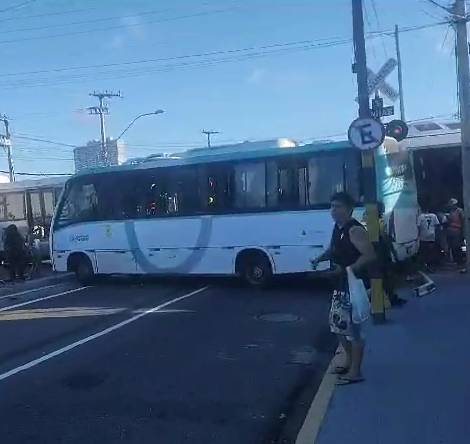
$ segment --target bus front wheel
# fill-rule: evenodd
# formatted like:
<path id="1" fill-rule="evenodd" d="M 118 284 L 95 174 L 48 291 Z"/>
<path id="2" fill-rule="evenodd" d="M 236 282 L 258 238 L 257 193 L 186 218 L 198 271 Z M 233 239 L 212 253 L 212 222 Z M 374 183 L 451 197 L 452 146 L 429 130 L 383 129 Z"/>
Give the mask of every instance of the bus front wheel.
<path id="1" fill-rule="evenodd" d="M 80 284 L 84 285 L 88 285 L 92 283 L 95 279 L 95 275 L 92 264 L 89 258 L 85 256 L 81 256 L 75 261 L 74 268 L 75 274 L 77 279 Z"/>
<path id="2" fill-rule="evenodd" d="M 246 283 L 255 288 L 266 288 L 271 283 L 273 275 L 271 264 L 267 256 L 263 252 L 257 251 L 243 253 L 237 262 L 239 262 L 239 273 Z"/>

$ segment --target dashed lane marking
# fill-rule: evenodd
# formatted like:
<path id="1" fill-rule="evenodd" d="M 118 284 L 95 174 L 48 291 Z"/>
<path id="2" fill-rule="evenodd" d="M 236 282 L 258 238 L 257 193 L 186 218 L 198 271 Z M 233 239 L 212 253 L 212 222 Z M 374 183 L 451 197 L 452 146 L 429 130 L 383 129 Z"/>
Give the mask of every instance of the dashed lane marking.
<path id="1" fill-rule="evenodd" d="M 23 295 L 30 293 L 36 292 L 56 287 L 62 284 L 52 284 L 54 285 L 49 285 L 37 288 L 27 290 L 2 296 L 0 296 L 0 300 Z"/>
<path id="2" fill-rule="evenodd" d="M 32 304 L 38 302 L 55 298 L 65 295 L 81 291 L 91 287 L 80 287 L 78 288 L 77 288 L 65 291 L 55 294 L 31 300 L 1 308 L 0 312 L 4 312 L 13 309 Z"/>

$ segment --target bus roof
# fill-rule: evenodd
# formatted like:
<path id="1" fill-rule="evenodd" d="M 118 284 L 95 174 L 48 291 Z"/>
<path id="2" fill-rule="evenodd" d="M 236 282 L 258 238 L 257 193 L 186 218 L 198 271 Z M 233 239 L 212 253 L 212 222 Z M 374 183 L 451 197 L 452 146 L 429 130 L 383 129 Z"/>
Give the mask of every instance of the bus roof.
<path id="1" fill-rule="evenodd" d="M 10 192 L 30 190 L 40 188 L 60 187 L 63 186 L 70 176 L 62 176 L 60 177 L 50 177 L 37 179 L 23 180 L 11 183 L 0 183 L 0 192 Z"/>
<path id="2" fill-rule="evenodd" d="M 232 145 L 233 149 L 228 149 L 226 145 L 221 149 L 216 147 L 212 148 L 201 148 L 187 151 L 171 155 L 163 155 L 159 154 L 130 161 L 123 165 L 82 171 L 73 177 L 77 177 L 114 172 L 131 171 L 145 169 L 161 168 L 209 163 L 216 162 L 244 160 L 251 160 L 259 158 L 265 158 L 283 156 L 288 156 L 294 154 L 301 154 L 314 152 L 329 151 L 352 148 L 348 141 L 339 141 L 337 142 L 329 142 L 313 143 L 302 145 L 288 145 L 287 147 L 271 146 L 264 146 L 259 149 L 243 149 L 243 144 Z"/>

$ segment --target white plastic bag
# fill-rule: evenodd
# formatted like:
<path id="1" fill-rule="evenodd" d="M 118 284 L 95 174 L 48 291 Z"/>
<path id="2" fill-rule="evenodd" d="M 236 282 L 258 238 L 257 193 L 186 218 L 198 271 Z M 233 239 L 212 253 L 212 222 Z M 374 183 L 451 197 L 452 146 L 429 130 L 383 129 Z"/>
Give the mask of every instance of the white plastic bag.
<path id="1" fill-rule="evenodd" d="M 352 309 L 352 322 L 358 324 L 364 322 L 369 318 L 370 314 L 370 304 L 366 289 L 364 284 L 362 280 L 357 278 L 349 266 L 346 269 L 347 273 L 349 292 L 350 301 Z"/>

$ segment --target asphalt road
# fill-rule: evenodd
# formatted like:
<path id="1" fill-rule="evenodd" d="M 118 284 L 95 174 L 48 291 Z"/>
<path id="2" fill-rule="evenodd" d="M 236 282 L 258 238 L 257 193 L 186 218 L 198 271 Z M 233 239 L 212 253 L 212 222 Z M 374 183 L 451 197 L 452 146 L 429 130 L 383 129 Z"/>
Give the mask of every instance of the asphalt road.
<path id="1" fill-rule="evenodd" d="M 0 437 L 2 444 L 25 443 L 78 443 L 82 444 L 135 443 L 142 444 L 217 443 L 226 444 L 293 443 L 336 345 L 327 327 L 328 291 L 326 285 L 293 278 L 277 284 L 269 291 L 255 291 L 230 280 L 199 280 L 192 279 L 135 281 L 127 279 L 108 280 L 87 288 L 79 288 L 72 280 L 40 289 L 31 284 L 0 291 Z"/>

